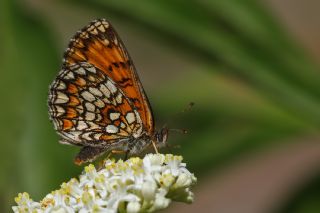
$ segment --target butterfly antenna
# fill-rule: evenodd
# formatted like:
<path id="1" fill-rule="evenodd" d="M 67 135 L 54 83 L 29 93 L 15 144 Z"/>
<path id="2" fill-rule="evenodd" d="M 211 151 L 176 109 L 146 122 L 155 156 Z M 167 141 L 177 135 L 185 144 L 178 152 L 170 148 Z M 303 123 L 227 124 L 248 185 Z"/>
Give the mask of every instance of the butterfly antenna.
<path id="1" fill-rule="evenodd" d="M 182 110 L 182 114 L 183 113 L 190 111 L 191 111 L 191 110 L 195 104 L 194 102 L 190 102 L 184 110 Z"/>
<path id="2" fill-rule="evenodd" d="M 180 148 L 180 145 L 174 145 L 167 143 L 165 143 L 165 148 L 167 148 L 171 154 L 172 152 L 172 148 L 175 149 L 176 148 Z"/>
<path id="3" fill-rule="evenodd" d="M 175 118 L 181 114 L 191 111 L 191 110 L 195 104 L 194 102 L 190 102 L 184 109 L 179 112 L 174 114 L 171 116 L 170 117 L 167 121 L 167 123 L 169 123 Z M 171 128 L 170 130 L 172 130 Z M 174 129 L 173 131 L 175 131 Z M 183 134 L 185 134 L 184 132 Z"/>
<path id="4" fill-rule="evenodd" d="M 175 132 L 183 134 L 187 134 L 189 132 L 185 129 L 168 129 L 169 131 L 174 132 Z"/>

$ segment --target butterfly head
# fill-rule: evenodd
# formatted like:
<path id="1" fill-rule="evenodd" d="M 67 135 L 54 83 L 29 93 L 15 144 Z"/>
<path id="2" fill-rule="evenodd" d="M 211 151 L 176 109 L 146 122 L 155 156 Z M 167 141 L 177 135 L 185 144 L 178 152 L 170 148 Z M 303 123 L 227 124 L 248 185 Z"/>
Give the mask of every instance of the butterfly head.
<path id="1" fill-rule="evenodd" d="M 157 146 L 157 147 L 161 148 L 166 146 L 166 144 L 168 137 L 169 129 L 165 127 L 162 128 L 158 131 L 155 133 L 154 138 L 155 142 Z"/>
<path id="2" fill-rule="evenodd" d="M 164 147 L 169 148 L 171 147 L 170 144 L 167 143 L 168 135 L 169 135 L 169 131 L 174 132 L 176 132 L 182 134 L 187 134 L 187 130 L 183 129 L 170 129 L 166 127 L 164 127 L 162 128 L 154 134 L 154 138 L 153 138 L 155 149 L 158 148 L 162 148 Z M 175 145 L 174 147 L 176 147 Z"/>

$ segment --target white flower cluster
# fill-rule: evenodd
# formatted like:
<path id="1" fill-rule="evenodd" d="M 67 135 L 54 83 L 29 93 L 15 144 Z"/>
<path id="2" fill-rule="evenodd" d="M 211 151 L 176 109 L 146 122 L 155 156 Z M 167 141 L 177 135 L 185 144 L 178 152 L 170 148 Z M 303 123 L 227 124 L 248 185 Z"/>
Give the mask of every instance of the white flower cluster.
<path id="1" fill-rule="evenodd" d="M 116 162 L 108 159 L 104 163 L 104 167 L 97 171 L 93 164 L 85 167 L 84 172 L 80 175 L 79 180 L 73 178 L 69 182 L 61 184 L 61 188 L 48 194 L 42 201 L 38 202 L 32 201 L 27 193 L 20 193 L 15 199 L 17 206 L 12 207 L 14 212 L 19 213 L 30 212 L 35 213 L 46 212 L 67 213 L 76 212 L 83 213 L 94 212 L 105 213 L 126 212 L 130 213 L 139 212 L 153 212 L 157 210 L 166 208 L 172 200 L 190 203 L 193 201 L 193 194 L 190 190 L 191 186 L 197 182 L 195 176 L 186 169 L 186 164 L 182 162 L 182 157 L 169 154 L 165 155 L 161 154 L 148 154 L 143 159 L 137 158 L 131 158 L 126 161 L 120 160 Z"/>

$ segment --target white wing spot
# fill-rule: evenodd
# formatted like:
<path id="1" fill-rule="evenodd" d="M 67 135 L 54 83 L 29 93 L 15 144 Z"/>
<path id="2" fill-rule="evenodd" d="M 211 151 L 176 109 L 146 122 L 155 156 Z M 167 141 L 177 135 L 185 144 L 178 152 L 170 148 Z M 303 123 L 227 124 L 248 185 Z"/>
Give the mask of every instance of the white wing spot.
<path id="1" fill-rule="evenodd" d="M 91 102 L 95 100 L 95 98 L 91 93 L 87 91 L 83 91 L 81 95 L 84 99 Z"/>
<path id="2" fill-rule="evenodd" d="M 135 130 L 133 135 L 135 138 L 139 138 L 141 136 L 142 132 L 142 126 L 139 124 L 135 126 Z"/>
<path id="3" fill-rule="evenodd" d="M 85 69 L 81 67 L 80 67 L 76 70 L 75 71 L 75 72 L 81 75 L 85 75 L 86 73 Z"/>
<path id="4" fill-rule="evenodd" d="M 98 33 L 97 29 L 95 28 L 89 32 L 93 33 L 91 34 L 97 35 Z"/>
<path id="5" fill-rule="evenodd" d="M 108 88 L 110 92 L 111 90 L 111 93 L 115 93 L 117 90 L 117 89 L 111 81 L 107 81 L 106 85 Z"/>
<path id="6" fill-rule="evenodd" d="M 95 112 L 95 106 L 91 103 L 87 102 L 86 101 L 85 106 L 87 110 L 88 111 Z"/>
<path id="7" fill-rule="evenodd" d="M 103 39 L 103 42 L 106 46 L 110 44 L 108 43 L 110 43 L 108 39 Z"/>
<path id="8" fill-rule="evenodd" d="M 72 72 L 68 72 L 68 74 L 63 78 L 68 79 L 74 79 L 74 74 Z"/>
<path id="9" fill-rule="evenodd" d="M 87 78 L 89 80 L 92 82 L 95 82 L 97 80 L 94 76 L 90 75 L 88 75 Z"/>
<path id="10" fill-rule="evenodd" d="M 95 133 L 93 136 L 95 140 L 100 140 L 100 138 L 103 133 Z"/>
<path id="11" fill-rule="evenodd" d="M 94 25 L 90 25 L 92 26 L 89 26 L 88 31 L 92 31 L 93 30 L 95 26 Z"/>
<path id="12" fill-rule="evenodd" d="M 100 88 L 100 90 L 108 99 L 110 96 L 110 90 L 103 84 L 101 84 L 99 90 Z"/>
<path id="13" fill-rule="evenodd" d="M 83 132 L 79 131 L 73 131 L 68 134 L 66 134 L 67 136 L 76 141 L 77 141 L 81 140 L 79 139 L 79 135 Z"/>
<path id="14" fill-rule="evenodd" d="M 54 129 L 59 130 L 62 125 L 63 127 L 63 124 L 61 120 L 59 119 L 51 119 L 55 122 L 53 122 L 54 126 Z"/>
<path id="15" fill-rule="evenodd" d="M 105 27 L 108 28 L 109 27 L 109 23 L 107 21 L 103 20 L 102 22 Z"/>
<path id="16" fill-rule="evenodd" d="M 119 119 L 120 115 L 121 114 L 117 112 L 113 112 L 109 114 L 109 116 L 111 120 L 115 120 Z"/>
<path id="17" fill-rule="evenodd" d="M 129 124 L 133 123 L 135 120 L 135 116 L 133 112 L 128 112 L 126 116 L 126 119 Z"/>
<path id="18" fill-rule="evenodd" d="M 55 108 L 54 112 L 55 116 L 60 116 L 64 114 L 65 112 L 64 108 L 63 108 L 60 106 L 56 105 Z"/>
<path id="19" fill-rule="evenodd" d="M 76 111 L 77 110 L 79 114 L 82 114 L 84 110 L 83 111 L 83 107 L 84 106 L 80 105 L 76 107 Z M 80 99 L 81 101 L 82 103 L 82 99 Z"/>
<path id="20" fill-rule="evenodd" d="M 102 120 L 102 116 L 99 114 L 97 114 L 96 122 L 97 121 L 101 121 Z"/>
<path id="21" fill-rule="evenodd" d="M 93 73 L 96 73 L 96 71 L 95 67 L 91 66 L 87 66 L 89 67 L 86 67 L 86 70 Z"/>
<path id="22" fill-rule="evenodd" d="M 104 102 L 99 99 L 93 103 L 95 104 L 95 105 L 100 108 L 104 108 L 105 106 Z"/>
<path id="23" fill-rule="evenodd" d="M 59 80 L 57 87 L 56 88 L 60 90 L 66 89 L 66 84 L 64 82 L 60 81 Z"/>
<path id="24" fill-rule="evenodd" d="M 119 104 L 123 103 L 122 102 L 122 95 L 123 94 L 119 93 L 118 94 L 115 99 L 117 100 L 115 101 Z"/>
<path id="25" fill-rule="evenodd" d="M 92 87 L 90 87 L 89 90 L 91 93 L 97 96 L 101 96 L 99 97 L 103 96 L 102 92 L 96 88 Z"/>
<path id="26" fill-rule="evenodd" d="M 98 26 L 98 28 L 101 32 L 105 32 L 105 27 L 104 29 L 103 25 L 99 25 L 101 26 Z"/>
<path id="27" fill-rule="evenodd" d="M 114 38 L 114 41 L 115 45 L 118 45 L 118 41 L 117 38 Z"/>
<path id="28" fill-rule="evenodd" d="M 108 98 L 104 98 L 103 101 L 103 102 L 108 104 L 111 103 L 109 99 Z M 112 98 L 112 100 L 113 100 L 113 99 Z"/>
<path id="29" fill-rule="evenodd" d="M 95 119 L 95 114 L 91 112 L 86 112 L 85 116 L 86 120 L 91 121 Z"/>
<path id="30" fill-rule="evenodd" d="M 92 137 L 91 139 L 90 134 L 93 132 L 87 132 L 83 134 L 82 133 L 81 137 L 86 140 L 92 140 Z"/>
<path id="31" fill-rule="evenodd" d="M 134 111 L 137 119 L 137 123 L 142 123 L 142 121 L 139 114 L 135 109 Z"/>
<path id="32" fill-rule="evenodd" d="M 88 126 L 84 121 L 79 121 L 77 127 L 78 130 L 83 130 L 89 127 Z"/>
<path id="33" fill-rule="evenodd" d="M 100 127 L 100 126 L 92 122 L 88 122 L 88 123 L 90 127 L 90 129 L 99 129 Z"/>
<path id="34" fill-rule="evenodd" d="M 135 130 L 133 135 L 135 138 L 139 138 L 141 136 L 142 132 L 142 124 L 141 126 L 142 122 L 138 112 L 135 110 L 134 111 L 137 121 L 137 124 L 135 126 Z"/>
<path id="35" fill-rule="evenodd" d="M 80 37 L 85 39 L 89 38 L 89 37 L 88 33 L 84 31 L 84 33 L 83 31 L 80 35 Z"/>
<path id="36" fill-rule="evenodd" d="M 114 125 L 108 125 L 106 128 L 106 132 L 109 133 L 117 133 L 119 129 Z"/>
<path id="37" fill-rule="evenodd" d="M 56 104 L 65 103 L 66 103 L 70 100 L 69 99 L 67 95 L 63 93 L 58 91 L 57 94 L 55 101 Z"/>

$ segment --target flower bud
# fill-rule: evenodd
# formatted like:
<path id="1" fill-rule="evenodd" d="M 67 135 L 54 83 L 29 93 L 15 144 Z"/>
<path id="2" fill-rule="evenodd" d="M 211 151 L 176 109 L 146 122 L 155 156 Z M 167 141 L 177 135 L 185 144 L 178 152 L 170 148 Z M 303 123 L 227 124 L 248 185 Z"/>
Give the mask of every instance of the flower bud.
<path id="1" fill-rule="evenodd" d="M 154 199 L 157 187 L 156 183 L 151 181 L 147 181 L 143 183 L 141 191 L 144 198 L 144 199 L 149 200 L 150 200 Z"/>
<path id="2" fill-rule="evenodd" d="M 139 202 L 129 202 L 127 205 L 127 212 L 130 213 L 136 213 L 140 211 L 141 205 Z"/>
<path id="3" fill-rule="evenodd" d="M 180 156 L 157 154 L 148 154 L 142 159 L 136 158 L 132 158 L 126 161 L 120 160 L 118 162 L 110 160 L 105 160 L 105 167 L 98 170 L 92 165 L 85 167 L 84 171 L 78 179 L 73 178 L 69 181 L 62 184 L 60 189 L 54 191 L 45 196 L 43 200 L 39 202 L 34 202 L 30 197 L 28 193 L 20 193 L 16 199 L 17 206 L 11 207 L 15 213 L 25 212 L 42 213 L 46 212 L 63 213 L 67 213 L 78 212 L 82 213 L 95 212 L 103 212 L 107 213 L 118 212 L 138 213 L 139 212 L 151 212 L 165 208 L 169 205 L 171 201 L 180 201 L 189 203 L 193 201 L 193 194 L 190 190 L 191 186 L 197 181 L 193 174 L 188 171 Z"/>
<path id="4" fill-rule="evenodd" d="M 62 207 L 59 208 L 51 210 L 51 213 L 68 213 L 66 209 Z"/>
<path id="5" fill-rule="evenodd" d="M 175 188 L 182 188 L 189 187 L 191 185 L 192 181 L 189 175 L 188 175 L 184 173 L 183 173 L 179 175 L 175 184 L 174 185 Z"/>
<path id="6" fill-rule="evenodd" d="M 163 209 L 167 207 L 170 203 L 170 199 L 168 199 L 163 196 L 157 196 L 154 203 L 154 210 Z"/>

